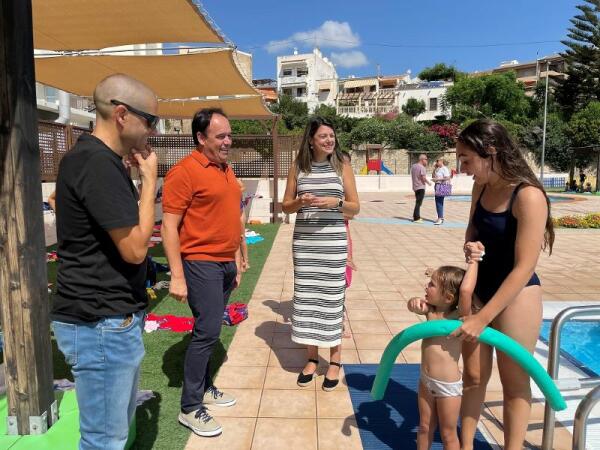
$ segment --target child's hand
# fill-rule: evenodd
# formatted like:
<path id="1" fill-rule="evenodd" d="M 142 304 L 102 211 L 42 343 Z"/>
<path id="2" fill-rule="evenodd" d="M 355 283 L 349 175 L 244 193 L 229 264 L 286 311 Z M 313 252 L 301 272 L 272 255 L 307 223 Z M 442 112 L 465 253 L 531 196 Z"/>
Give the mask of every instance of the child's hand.
<path id="1" fill-rule="evenodd" d="M 414 297 L 409 300 L 407 304 L 409 311 L 413 312 L 413 313 L 422 315 L 427 314 L 430 310 L 429 306 L 423 298 Z"/>

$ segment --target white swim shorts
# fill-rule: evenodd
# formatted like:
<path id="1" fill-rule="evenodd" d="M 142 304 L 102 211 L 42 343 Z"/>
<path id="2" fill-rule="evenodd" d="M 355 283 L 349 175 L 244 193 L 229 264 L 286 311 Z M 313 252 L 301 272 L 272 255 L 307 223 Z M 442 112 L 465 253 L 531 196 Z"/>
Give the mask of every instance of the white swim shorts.
<path id="1" fill-rule="evenodd" d="M 420 379 L 427 391 L 434 397 L 449 397 L 462 396 L 463 384 L 462 378 L 454 382 L 448 382 L 440 381 L 436 379 L 432 378 L 421 372 Z"/>

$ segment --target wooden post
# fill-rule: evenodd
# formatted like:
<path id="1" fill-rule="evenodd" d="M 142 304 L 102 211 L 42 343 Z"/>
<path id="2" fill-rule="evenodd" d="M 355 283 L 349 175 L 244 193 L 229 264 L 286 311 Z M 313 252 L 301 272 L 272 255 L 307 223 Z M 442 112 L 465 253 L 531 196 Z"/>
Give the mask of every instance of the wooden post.
<path id="1" fill-rule="evenodd" d="M 277 224 L 280 220 L 279 215 L 278 186 L 279 176 L 279 143 L 277 127 L 277 123 L 279 119 L 279 114 L 273 121 L 272 133 L 273 155 L 273 189 L 272 212 L 272 222 Z"/>
<path id="2" fill-rule="evenodd" d="M 48 292 L 43 220 L 33 54 L 32 19 L 31 0 L 0 0 L 0 212 L 0 306 L 5 343 L 4 352 L 8 405 L 8 434 L 41 434 L 57 419 L 53 390 L 52 350 L 50 341 Z"/>

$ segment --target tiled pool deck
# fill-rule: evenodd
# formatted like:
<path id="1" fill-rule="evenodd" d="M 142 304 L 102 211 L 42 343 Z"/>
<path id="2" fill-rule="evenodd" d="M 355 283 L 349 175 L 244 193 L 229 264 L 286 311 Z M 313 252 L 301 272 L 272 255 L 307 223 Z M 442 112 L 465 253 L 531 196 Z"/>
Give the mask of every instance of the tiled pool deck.
<path id="1" fill-rule="evenodd" d="M 239 404 L 230 408 L 211 410 L 224 427 L 224 433 L 216 438 L 201 438 L 191 434 L 187 449 L 349 449 L 362 449 L 347 387 L 343 384 L 329 394 L 320 389 L 329 352 L 321 351 L 320 377 L 307 388 L 298 388 L 294 380 L 305 361 L 305 350 L 290 341 L 290 323 L 293 276 L 291 245 L 293 225 L 282 225 L 249 305 L 250 317 L 240 325 L 216 381 L 217 386 L 237 396 Z M 404 221 L 412 215 L 413 196 L 405 194 L 361 194 L 361 219 L 351 222 L 355 262 L 359 266 L 345 300 L 353 336 L 344 340 L 342 361 L 346 363 L 378 363 L 383 350 L 394 334 L 420 320 L 406 310 L 406 300 L 415 295 L 421 295 L 425 281 L 424 268 L 447 264 L 462 264 L 462 245 L 469 204 L 465 202 L 446 202 L 447 222 L 463 226 L 434 227 L 429 224 L 417 225 Z M 558 230 L 553 256 L 542 255 L 537 269 L 543 283 L 544 301 L 574 302 L 588 300 L 600 300 L 600 257 L 600 230 Z M 503 445 L 501 387 L 496 371 L 489 385 L 481 426 L 483 432 L 499 444 Z M 554 216 L 600 211 L 600 197 L 588 197 L 582 201 L 553 204 Z M 543 404 L 537 401 L 533 406 L 526 444 L 534 449 L 541 444 Z M 567 428 L 557 427 L 554 449 L 571 449 L 571 436 Z M 420 356 L 418 342 L 402 351 L 399 362 L 418 363 Z M 433 199 L 426 199 L 422 212 L 424 218 L 435 220 Z"/>

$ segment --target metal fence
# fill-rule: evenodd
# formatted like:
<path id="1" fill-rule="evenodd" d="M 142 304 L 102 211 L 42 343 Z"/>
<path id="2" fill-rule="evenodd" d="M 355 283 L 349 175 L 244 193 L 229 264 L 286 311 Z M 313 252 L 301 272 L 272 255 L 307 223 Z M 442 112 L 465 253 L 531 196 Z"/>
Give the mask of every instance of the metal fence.
<path id="1" fill-rule="evenodd" d="M 301 142 L 302 136 L 279 136 L 275 139 L 269 135 L 239 135 L 233 137 L 233 143 L 230 152 L 229 162 L 237 176 L 243 178 L 265 177 L 269 178 L 286 176 Z M 80 135 L 90 131 L 82 128 L 43 121 L 38 122 L 42 181 L 55 181 L 60 161 L 64 155 L 74 144 Z M 148 141 L 158 156 L 158 176 L 164 177 L 169 169 L 181 159 L 191 153 L 195 148 L 191 135 L 184 135 L 177 134 L 151 136 Z M 276 175 L 273 155 L 274 142 L 278 147 L 278 162 Z"/>

